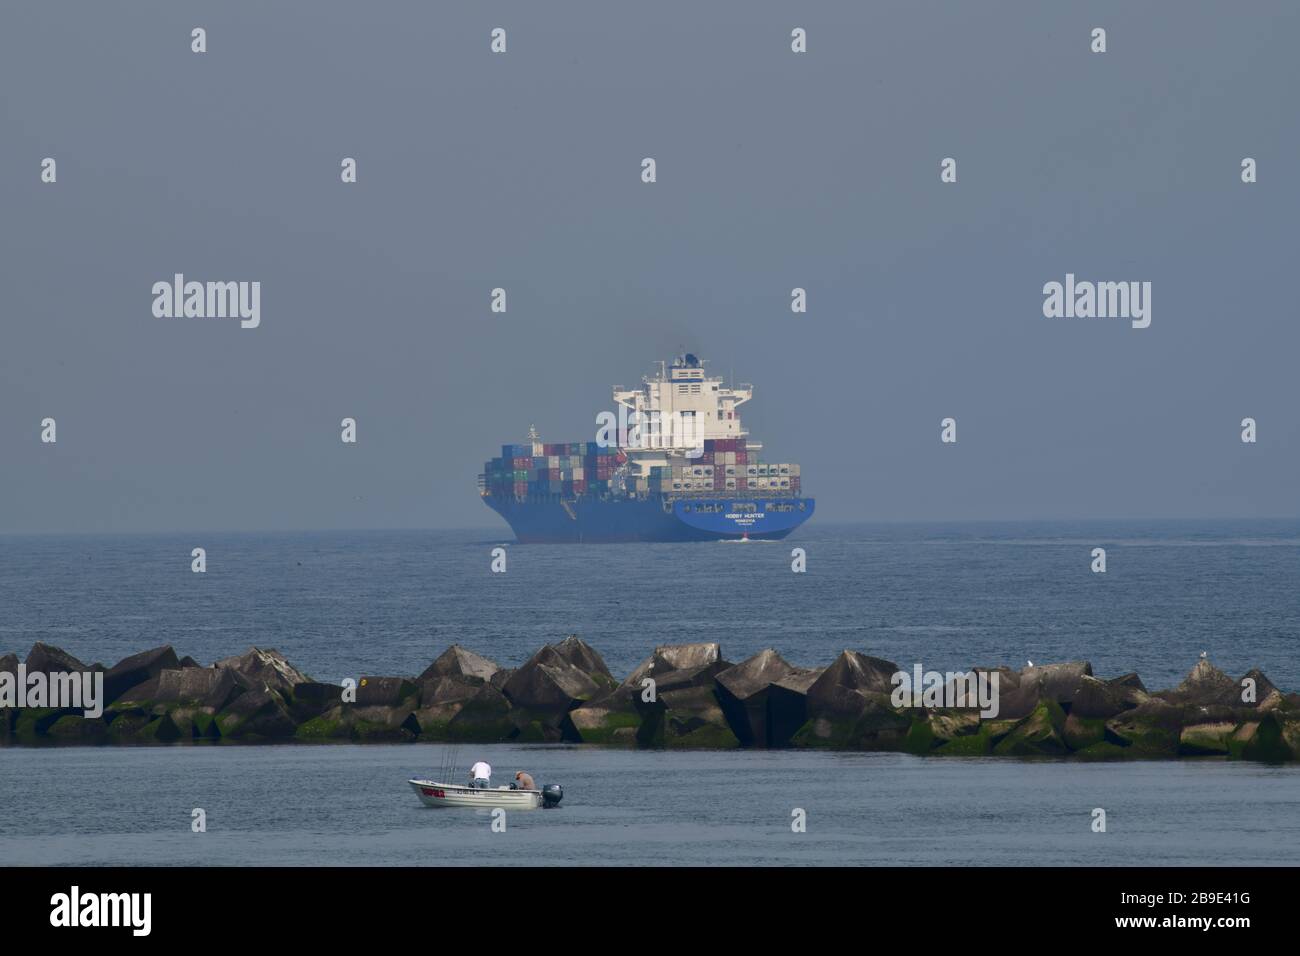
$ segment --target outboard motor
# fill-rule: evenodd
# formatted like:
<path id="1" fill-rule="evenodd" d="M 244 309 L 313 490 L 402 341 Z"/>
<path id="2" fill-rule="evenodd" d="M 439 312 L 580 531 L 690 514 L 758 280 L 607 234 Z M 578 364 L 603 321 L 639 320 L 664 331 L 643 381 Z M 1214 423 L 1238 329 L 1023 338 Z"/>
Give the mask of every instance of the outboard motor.
<path id="1" fill-rule="evenodd" d="M 552 809 L 558 807 L 563 797 L 563 790 L 561 786 L 557 784 L 549 784 L 542 787 L 543 809 Z"/>

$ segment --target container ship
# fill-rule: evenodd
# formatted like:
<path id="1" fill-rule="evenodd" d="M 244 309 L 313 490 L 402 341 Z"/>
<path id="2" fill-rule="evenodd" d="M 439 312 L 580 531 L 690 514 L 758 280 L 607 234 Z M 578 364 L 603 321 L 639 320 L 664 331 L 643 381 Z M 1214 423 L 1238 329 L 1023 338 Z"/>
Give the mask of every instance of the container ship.
<path id="1" fill-rule="evenodd" d="M 505 519 L 521 543 L 596 543 L 782 539 L 813 515 L 815 501 L 803 496 L 799 464 L 762 461 L 762 445 L 750 440 L 737 410 L 754 395 L 751 384 L 728 388 L 721 379 L 709 376 L 697 356 L 685 353 L 670 363 L 664 362 L 635 389 L 614 388 L 613 397 L 619 412 L 602 414 L 606 422 L 593 442 L 543 443 L 532 427 L 525 442 L 503 445 L 501 456 L 488 461 L 477 482 L 482 500 Z"/>

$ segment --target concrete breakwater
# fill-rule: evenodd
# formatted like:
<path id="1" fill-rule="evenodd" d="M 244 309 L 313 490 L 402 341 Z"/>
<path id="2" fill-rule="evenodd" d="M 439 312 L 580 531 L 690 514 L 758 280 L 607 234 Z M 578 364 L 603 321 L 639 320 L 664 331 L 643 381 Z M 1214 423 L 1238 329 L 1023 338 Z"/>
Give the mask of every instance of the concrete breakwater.
<path id="1" fill-rule="evenodd" d="M 165 646 L 135 654 L 111 667 L 84 664 L 58 648 L 37 642 L 24 662 L 11 654 L 0 658 L 0 745 L 303 742 L 566 742 L 660 748 L 813 748 L 943 755 L 1044 756 L 1107 759 L 1217 756 L 1273 762 L 1300 760 L 1300 695 L 1282 693 L 1257 669 L 1234 679 L 1202 658 L 1176 689 L 1149 691 L 1136 673 L 1099 679 L 1087 662 L 975 669 L 970 673 L 996 688 L 995 708 L 950 693 L 962 675 L 947 674 L 935 693 L 899 700 L 899 665 L 847 649 L 827 667 L 810 669 L 791 665 L 772 649 L 738 663 L 726 662 L 717 643 L 660 646 L 622 681 L 614 677 L 597 651 L 573 635 L 544 647 L 518 668 L 507 668 L 454 644 L 417 676 L 362 676 L 339 685 L 314 681 L 275 651 L 256 648 L 205 667 Z M 63 684 L 100 688 L 94 708 L 18 687 L 18 675 L 81 675 Z"/>

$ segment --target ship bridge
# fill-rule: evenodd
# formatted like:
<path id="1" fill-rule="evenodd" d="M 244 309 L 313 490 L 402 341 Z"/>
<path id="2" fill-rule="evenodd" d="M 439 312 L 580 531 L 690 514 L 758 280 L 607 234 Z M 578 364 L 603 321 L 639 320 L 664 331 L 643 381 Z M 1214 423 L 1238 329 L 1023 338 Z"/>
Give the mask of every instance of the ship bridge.
<path id="1" fill-rule="evenodd" d="M 727 386 L 721 378 L 709 375 L 704 368 L 704 361 L 689 352 L 674 360 L 670 366 L 665 362 L 659 362 L 657 374 L 643 377 L 641 387 L 633 389 L 613 388 L 613 400 L 621 406 L 638 414 L 642 437 L 636 448 L 678 453 L 700 447 L 705 440 L 745 438 L 748 434 L 741 421 L 738 408 L 753 397 L 753 385 Z"/>

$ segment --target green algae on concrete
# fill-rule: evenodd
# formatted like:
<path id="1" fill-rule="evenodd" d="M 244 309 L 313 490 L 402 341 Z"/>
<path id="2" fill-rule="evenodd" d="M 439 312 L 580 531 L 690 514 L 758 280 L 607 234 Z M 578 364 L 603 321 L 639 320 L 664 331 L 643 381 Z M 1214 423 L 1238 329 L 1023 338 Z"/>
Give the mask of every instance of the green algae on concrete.
<path id="1" fill-rule="evenodd" d="M 1129 748 L 1122 747 L 1107 741 L 1101 741 L 1076 752 L 1073 756 L 1075 759 L 1100 761 L 1107 760 L 1126 760 L 1133 759 L 1134 755 Z"/>
<path id="2" fill-rule="evenodd" d="M 993 753 L 1000 756 L 1060 756 L 1070 753 L 1063 735 L 1065 716 L 1060 704 L 1049 698 L 1041 698 L 1032 712 L 1021 720 L 994 746 Z"/>
<path id="3" fill-rule="evenodd" d="M 1285 741 L 1281 724 L 1276 715 L 1271 712 L 1264 715 L 1259 721 L 1253 734 L 1246 737 L 1240 750 L 1240 756 L 1244 759 L 1269 763 L 1279 763 L 1296 759 L 1297 755 L 1292 752 Z"/>
<path id="4" fill-rule="evenodd" d="M 985 728 L 981 727 L 976 733 L 953 737 L 932 752 L 937 755 L 954 756 L 985 756 L 991 754 L 993 745 L 991 737 Z"/>
<path id="5" fill-rule="evenodd" d="M 1105 720 L 1100 718 L 1084 718 L 1071 713 L 1066 719 L 1062 728 L 1062 737 L 1071 751 L 1080 751 L 1105 740 Z"/>
<path id="6" fill-rule="evenodd" d="M 108 742 L 107 725 L 100 720 L 73 714 L 68 714 L 59 718 L 49 727 L 47 734 L 50 739 L 57 742 L 95 745 Z"/>
<path id="7" fill-rule="evenodd" d="M 935 744 L 935 734 L 928 721 L 922 718 L 914 718 L 902 743 L 902 749 L 906 752 L 914 754 L 924 754 L 930 752 Z"/>

